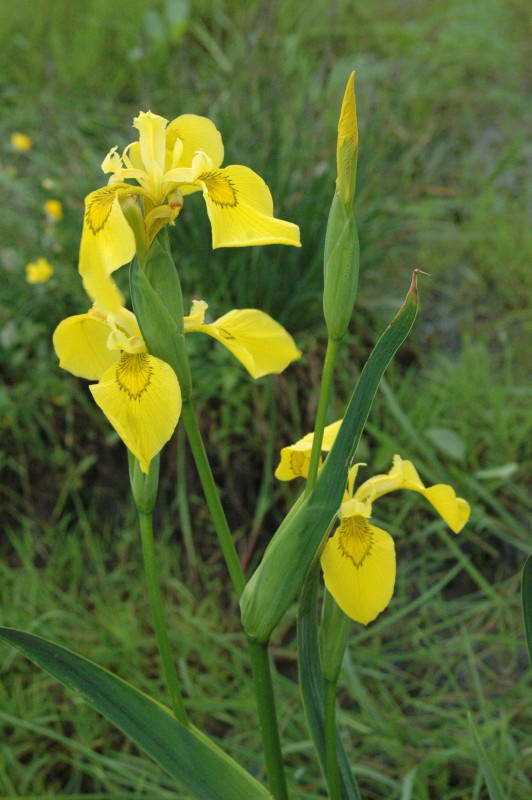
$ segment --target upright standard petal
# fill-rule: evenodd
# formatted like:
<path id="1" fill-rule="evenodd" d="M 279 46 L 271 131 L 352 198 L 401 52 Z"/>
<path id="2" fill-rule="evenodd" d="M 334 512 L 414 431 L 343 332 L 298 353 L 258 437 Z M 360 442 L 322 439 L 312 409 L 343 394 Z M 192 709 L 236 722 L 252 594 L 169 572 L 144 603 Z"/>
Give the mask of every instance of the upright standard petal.
<path id="1" fill-rule="evenodd" d="M 220 169 L 209 170 L 199 175 L 197 180 L 201 184 L 212 229 L 212 248 L 227 246 L 235 247 L 271 244 L 275 243 L 300 246 L 299 229 L 297 225 L 273 217 L 273 203 L 270 191 L 264 181 L 249 168 L 237 164 Z"/>
<path id="2" fill-rule="evenodd" d="M 95 400 L 128 448 L 138 460 L 143 472 L 148 473 L 150 460 L 159 452 L 172 435 L 178 421 L 181 409 L 181 394 L 176 375 L 168 364 L 146 353 L 131 354 L 123 352 L 120 359 L 103 374 L 99 382 L 89 387 Z"/>
<path id="3" fill-rule="evenodd" d="M 386 531 L 369 524 L 363 516 L 356 515 L 344 518 L 334 534 L 327 542 L 321 556 L 321 563 L 326 587 L 344 613 L 356 621 L 366 625 L 387 607 L 393 594 L 396 570 L 394 541 Z"/>
<path id="4" fill-rule="evenodd" d="M 93 312 L 71 316 L 59 323 L 53 334 L 53 344 L 59 360 L 59 366 L 77 376 L 91 380 L 97 380 L 120 358 L 120 354 L 115 350 L 110 350 L 107 345 L 111 329 L 106 321 Z"/>
<path id="5" fill-rule="evenodd" d="M 131 261 L 135 253 L 135 240 L 133 232 L 120 207 L 119 192 L 129 191 L 132 187 L 119 183 L 104 187 L 89 194 L 85 201 L 85 212 L 79 258 L 79 271 L 83 279 L 84 285 L 90 296 L 109 310 L 115 310 L 122 305 L 121 295 L 112 282 L 105 280 L 114 270 Z"/>
<path id="6" fill-rule="evenodd" d="M 160 116 L 149 112 L 140 112 L 133 122 L 134 127 L 139 131 L 139 142 L 141 159 L 145 170 L 149 173 L 160 178 L 165 170 L 166 144 L 166 128 L 167 120 Z"/>
<path id="7" fill-rule="evenodd" d="M 289 333 L 278 323 L 268 315 L 258 309 L 235 309 L 224 315 L 211 324 L 201 324 L 195 329 L 211 336 L 223 344 L 245 367 L 255 380 L 267 374 L 280 373 L 294 360 L 300 357 L 301 353 Z"/>
<path id="8" fill-rule="evenodd" d="M 204 152 L 211 160 L 213 169 L 217 169 L 221 165 L 224 155 L 224 148 L 221 135 L 212 121 L 205 117 L 193 114 L 184 114 L 171 121 L 166 130 L 167 169 L 178 167 L 191 167 L 194 155 L 199 151 Z M 176 143 L 179 138 L 180 147 L 176 148 Z"/>

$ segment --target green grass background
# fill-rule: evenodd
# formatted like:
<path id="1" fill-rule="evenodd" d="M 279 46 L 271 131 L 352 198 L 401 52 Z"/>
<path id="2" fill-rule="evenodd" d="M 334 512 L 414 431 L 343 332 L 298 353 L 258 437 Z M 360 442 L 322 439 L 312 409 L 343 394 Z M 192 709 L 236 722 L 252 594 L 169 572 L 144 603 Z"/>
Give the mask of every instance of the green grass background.
<path id="1" fill-rule="evenodd" d="M 109 148 L 132 140 L 131 119 L 141 108 L 172 118 L 185 111 L 209 115 L 223 133 L 227 163 L 246 163 L 268 180 L 279 215 L 300 224 L 303 246 L 211 251 L 209 226 L 200 197 L 190 198 L 171 235 L 187 298 L 206 298 L 215 317 L 234 306 L 258 306 L 273 314 L 293 333 L 305 356 L 281 377 L 254 382 L 214 343 L 190 338 L 201 423 L 239 550 L 253 567 L 295 491 L 272 480 L 278 449 L 312 428 L 325 336 L 321 313 L 321 257 L 325 222 L 333 189 L 336 118 L 346 76 L 357 69 L 360 148 L 357 208 L 362 250 L 360 291 L 351 331 L 341 356 L 331 420 L 340 416 L 364 358 L 404 294 L 414 265 L 432 274 L 422 281 L 422 307 L 414 332 L 385 377 L 359 452 L 370 473 L 387 469 L 394 451 L 413 459 L 428 482 L 449 481 L 472 505 L 472 522 L 454 538 L 417 497 L 393 495 L 376 506 L 377 521 L 397 538 L 398 582 L 392 605 L 369 629 L 354 625 L 339 689 L 341 732 L 366 800 L 481 800 L 487 797 L 466 719 L 469 711 L 508 799 L 524 800 L 532 795 L 531 673 L 527 666 L 519 603 L 519 571 L 531 544 L 524 479 L 530 464 L 530 385 L 526 383 L 526 304 L 532 243 L 528 220 L 526 114 L 527 4 L 522 0 L 332 2 L 125 0 L 21 0 L 0 5 L 0 138 L 2 209 L 0 217 L 1 481 L 0 621 L 46 636 L 82 652 L 160 698 L 165 698 L 143 585 L 137 531 L 129 499 L 125 452 L 82 382 L 59 370 L 49 339 L 58 321 L 87 307 L 76 270 L 83 196 L 105 181 L 98 166 Z M 158 524 L 158 543 L 175 652 L 193 719 L 259 777 L 263 776 L 260 743 L 238 616 L 188 451 L 175 440 L 164 452 Z M 158 769 L 84 703 L 4 646 L 0 652 L 0 797 L 184 798 Z M 293 796 L 326 797 L 303 717 L 297 688 L 293 612 L 276 633 L 274 646 L 281 726 Z M 24 280 L 24 265 L 43 255 L 55 265 L 55 275 L 45 286 L 30 286 Z M 62 199 L 65 217 L 53 230 L 45 222 L 42 204 L 50 197 Z M 25 155 L 12 152 L 8 139 L 13 130 L 31 134 L 35 148 Z M 191 517 L 193 547 L 182 544 Z"/>

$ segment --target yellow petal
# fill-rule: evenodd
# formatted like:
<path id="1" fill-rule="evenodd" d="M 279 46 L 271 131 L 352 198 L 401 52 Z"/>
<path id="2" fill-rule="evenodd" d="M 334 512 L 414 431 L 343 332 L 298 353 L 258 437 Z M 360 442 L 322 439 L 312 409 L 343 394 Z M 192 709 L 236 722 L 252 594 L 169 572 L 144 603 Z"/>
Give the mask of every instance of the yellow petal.
<path id="1" fill-rule="evenodd" d="M 205 117 L 193 114 L 183 114 L 175 119 L 167 126 L 166 133 L 167 169 L 178 167 L 190 167 L 195 153 L 201 149 L 210 159 L 214 169 L 218 168 L 222 163 L 224 155 L 224 148 L 221 135 L 212 121 Z M 180 148 L 179 159 L 168 161 L 168 154 L 173 155 L 177 139 L 181 141 L 182 148 Z"/>
<path id="2" fill-rule="evenodd" d="M 144 169 L 150 174 L 154 173 L 160 177 L 164 173 L 166 150 L 166 128 L 167 120 L 160 116 L 149 112 L 140 112 L 133 122 L 134 127 L 139 131 L 139 138 L 140 154 Z"/>
<path id="3" fill-rule="evenodd" d="M 176 375 L 168 364 L 146 353 L 134 354 L 123 353 L 118 362 L 109 368 L 102 376 L 99 383 L 89 386 L 95 400 L 128 448 L 138 460 L 143 472 L 147 473 L 151 459 L 157 454 L 172 435 L 178 421 L 181 409 L 181 394 Z"/>
<path id="4" fill-rule="evenodd" d="M 300 357 L 301 353 L 296 346 L 292 337 L 283 327 L 268 315 L 256 309 L 231 310 L 213 323 L 200 325 L 197 329 L 213 337 L 223 344 L 246 368 L 253 378 L 259 378 L 267 374 L 282 372 L 290 362 Z"/>
<path id="5" fill-rule="evenodd" d="M 33 146 L 33 141 L 30 136 L 24 133 L 18 132 L 12 133 L 10 138 L 11 144 L 13 148 L 21 152 L 25 152 L 30 150 Z"/>
<path id="6" fill-rule="evenodd" d="M 398 454 L 393 457 L 393 466 L 388 474 L 374 476 L 361 485 L 355 493 L 355 497 L 362 501 L 366 500 L 373 502 L 380 496 L 399 489 L 408 489 L 422 494 L 433 506 L 453 532 L 458 533 L 468 521 L 470 514 L 470 505 L 462 498 L 458 497 L 451 486 L 444 484 L 438 484 L 426 488 L 411 461 L 402 459 Z"/>
<path id="7" fill-rule="evenodd" d="M 107 323 L 93 312 L 82 314 L 69 317 L 59 323 L 53 335 L 53 344 L 61 367 L 77 376 L 92 380 L 98 380 L 108 368 L 118 360 L 121 355 L 116 351 L 110 350 L 107 346 L 107 342 L 111 329 Z"/>
<path id="8" fill-rule="evenodd" d="M 62 203 L 58 200 L 54 199 L 50 199 L 45 202 L 43 207 L 46 214 L 53 222 L 57 222 L 61 220 L 63 216 L 63 208 Z"/>
<path id="9" fill-rule="evenodd" d="M 281 460 L 275 472 L 275 477 L 280 480 L 291 480 L 297 477 L 307 477 L 311 451 L 314 437 L 314 433 L 309 433 L 292 445 L 286 447 L 281 450 Z M 341 419 L 325 427 L 322 443 L 322 451 L 327 452 L 331 449 L 342 421 Z"/>
<path id="10" fill-rule="evenodd" d="M 37 261 L 28 263 L 25 268 L 26 274 L 26 281 L 31 284 L 44 283 L 48 281 L 52 276 L 54 272 L 54 267 L 44 258 L 39 258 Z"/>
<path id="11" fill-rule="evenodd" d="M 310 461 L 310 450 L 299 450 L 293 445 L 282 448 L 280 452 L 280 461 L 274 473 L 275 477 L 279 480 L 288 481 L 298 477 L 307 477 Z"/>
<path id="12" fill-rule="evenodd" d="M 341 609 L 351 618 L 365 625 L 377 617 L 389 604 L 393 593 L 396 572 L 395 551 L 393 539 L 387 532 L 370 524 L 361 516 L 352 516 L 342 520 L 333 537 L 328 540 L 321 556 L 321 565 L 323 570 L 325 586 Z"/>
<path id="13" fill-rule="evenodd" d="M 263 180 L 256 173 L 244 166 L 235 165 L 217 170 L 210 170 L 199 175 L 198 180 L 203 185 L 203 192 L 212 229 L 212 248 L 226 246 L 237 247 L 250 245 L 281 244 L 300 246 L 298 225 L 273 217 L 273 202 L 268 188 Z"/>
<path id="14" fill-rule="evenodd" d="M 79 258 L 79 271 L 83 279 L 84 287 L 92 299 L 110 311 L 116 310 L 122 305 L 123 299 L 116 286 L 108 277 L 114 270 L 131 261 L 135 253 L 135 240 L 133 232 L 121 209 L 118 192 L 124 192 L 124 184 L 112 184 L 89 194 L 84 202 L 86 210 L 84 219 Z"/>
<path id="15" fill-rule="evenodd" d="M 355 190 L 358 146 L 358 131 L 355 92 L 355 72 L 352 72 L 347 82 L 343 99 L 338 126 L 337 151 L 337 186 L 338 192 L 344 203 L 348 204 L 352 202 Z"/>

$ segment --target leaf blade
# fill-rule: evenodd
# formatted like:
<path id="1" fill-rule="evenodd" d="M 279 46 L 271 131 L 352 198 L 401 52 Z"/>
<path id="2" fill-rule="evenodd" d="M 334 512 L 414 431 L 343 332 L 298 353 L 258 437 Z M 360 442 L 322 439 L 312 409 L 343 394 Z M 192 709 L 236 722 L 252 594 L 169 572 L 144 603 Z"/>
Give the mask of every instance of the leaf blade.
<path id="1" fill-rule="evenodd" d="M 524 622 L 530 665 L 532 669 L 532 553 L 527 559 L 524 566 L 522 576 L 522 601 Z"/>
<path id="2" fill-rule="evenodd" d="M 23 654 L 66 686 L 81 693 L 85 700 L 131 738 L 135 743 L 193 795 L 201 800 L 271 800 L 271 796 L 263 786 L 197 729 L 178 722 L 167 708 L 112 673 L 70 650 L 41 637 L 18 630 L 2 627 L 0 631 L 0 639 L 18 648 Z"/>

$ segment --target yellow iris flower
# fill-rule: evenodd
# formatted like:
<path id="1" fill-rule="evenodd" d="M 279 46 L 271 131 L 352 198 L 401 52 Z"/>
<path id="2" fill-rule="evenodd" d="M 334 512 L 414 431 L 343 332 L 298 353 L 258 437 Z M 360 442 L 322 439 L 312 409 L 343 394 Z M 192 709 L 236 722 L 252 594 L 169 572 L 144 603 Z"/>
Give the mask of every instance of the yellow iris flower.
<path id="1" fill-rule="evenodd" d="M 130 261 L 135 253 L 135 238 L 121 205 L 128 198 L 143 197 L 143 221 L 147 246 L 164 225 L 173 224 L 183 205 L 183 196 L 202 190 L 211 225 L 213 249 L 224 246 L 236 247 L 277 243 L 300 246 L 298 225 L 274 217 L 271 193 L 263 180 L 249 168 L 238 165 L 221 167 L 224 149 L 220 133 L 208 118 L 192 114 L 181 115 L 168 124 L 166 119 L 151 112 L 141 112 L 133 123 L 139 134 L 139 140 L 127 146 L 121 156 L 112 148 L 102 163 L 102 171 L 111 174 L 108 185 L 89 194 L 85 200 L 85 213 L 80 250 L 79 269 L 89 294 L 94 295 L 94 283 Z M 119 297 L 109 288 L 106 306 L 111 299 L 116 310 Z"/>
<path id="2" fill-rule="evenodd" d="M 385 494 L 401 489 L 408 489 L 417 492 L 425 497 L 454 532 L 458 533 L 468 521 L 470 514 L 469 504 L 455 493 L 451 486 L 443 484 L 425 487 L 412 463 L 395 454 L 391 470 L 386 474 L 377 475 L 365 481 L 355 490 L 354 486 L 359 464 L 349 470 L 347 487 L 339 512 L 339 524 L 333 536 L 329 538 L 321 554 L 321 563 L 326 588 L 347 616 L 365 625 L 372 621 L 388 606 L 393 593 L 396 570 L 394 541 L 388 532 L 370 523 L 373 502 Z M 281 451 L 281 460 L 274 475 L 281 480 L 290 480 L 307 474 L 314 434 L 309 434 L 302 439 Z M 341 423 L 340 420 L 325 428 L 322 450 L 327 451 L 331 448 Z"/>
<path id="3" fill-rule="evenodd" d="M 142 471 L 147 472 L 151 460 L 170 438 L 177 424 L 181 409 L 181 393 L 176 375 L 169 365 L 148 353 L 134 314 L 123 307 L 116 313 L 105 312 L 96 303 L 87 313 L 68 317 L 57 326 L 53 336 L 53 342 L 61 367 L 79 377 L 99 381 L 89 387 L 95 400 L 128 448 L 139 461 Z M 233 310 L 211 323 L 204 323 L 207 302 L 194 300 L 190 316 L 183 317 L 185 332 L 203 332 L 218 340 L 227 347 L 255 378 L 271 373 L 279 373 L 292 361 L 301 355 L 292 338 L 282 326 L 266 314 L 256 309 Z"/>
<path id="4" fill-rule="evenodd" d="M 53 342 L 61 367 L 79 377 L 99 381 L 89 387 L 94 399 L 128 448 L 138 460 L 142 471 L 147 473 L 150 461 L 170 438 L 177 424 L 181 410 L 181 392 L 175 373 L 169 365 L 148 353 L 134 314 L 123 307 L 115 314 L 105 313 L 95 305 L 87 313 L 68 317 L 57 326 L 53 336 Z"/>
<path id="5" fill-rule="evenodd" d="M 31 137 L 24 133 L 18 132 L 13 132 L 10 137 L 11 144 L 14 149 L 20 152 L 26 152 L 33 148 L 33 141 Z"/>

